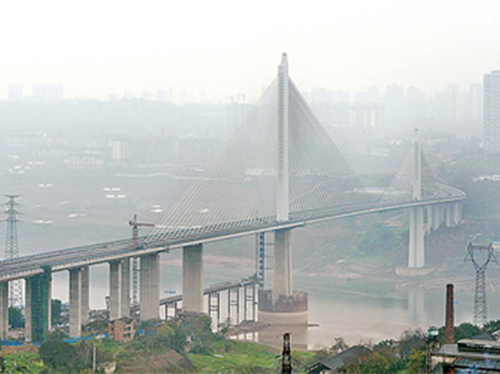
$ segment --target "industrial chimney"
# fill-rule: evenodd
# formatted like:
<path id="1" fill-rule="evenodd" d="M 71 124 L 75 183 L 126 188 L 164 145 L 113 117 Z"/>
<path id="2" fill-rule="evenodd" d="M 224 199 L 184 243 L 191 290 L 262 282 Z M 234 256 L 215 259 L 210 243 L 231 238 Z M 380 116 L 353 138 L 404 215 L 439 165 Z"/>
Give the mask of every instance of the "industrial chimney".
<path id="1" fill-rule="evenodd" d="M 445 344 L 455 344 L 454 325 L 454 299 L 453 284 L 447 284 L 446 289 L 446 300 L 445 323 Z"/>

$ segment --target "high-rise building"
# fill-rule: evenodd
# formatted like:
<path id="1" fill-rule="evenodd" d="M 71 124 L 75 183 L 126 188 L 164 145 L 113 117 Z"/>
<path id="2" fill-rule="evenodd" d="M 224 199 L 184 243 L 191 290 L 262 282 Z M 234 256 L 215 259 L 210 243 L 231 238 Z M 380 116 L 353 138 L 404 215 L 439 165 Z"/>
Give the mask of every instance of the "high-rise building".
<path id="1" fill-rule="evenodd" d="M 63 88 L 62 84 L 45 84 L 41 85 L 33 85 L 33 101 L 39 103 L 49 104 L 59 102 L 63 100 Z"/>
<path id="2" fill-rule="evenodd" d="M 489 74 L 484 74 L 484 140 L 485 150 L 490 153 L 500 153 L 500 70 L 496 70 Z"/>
<path id="3" fill-rule="evenodd" d="M 446 113 L 447 111 L 446 119 L 453 121 L 457 121 L 459 117 L 459 102 L 458 85 L 452 84 L 447 86 L 446 97 Z"/>
<path id="4" fill-rule="evenodd" d="M 478 83 L 474 84 L 471 84 L 469 90 L 470 95 L 472 103 L 472 119 L 478 121 L 483 120 L 483 86 Z"/>

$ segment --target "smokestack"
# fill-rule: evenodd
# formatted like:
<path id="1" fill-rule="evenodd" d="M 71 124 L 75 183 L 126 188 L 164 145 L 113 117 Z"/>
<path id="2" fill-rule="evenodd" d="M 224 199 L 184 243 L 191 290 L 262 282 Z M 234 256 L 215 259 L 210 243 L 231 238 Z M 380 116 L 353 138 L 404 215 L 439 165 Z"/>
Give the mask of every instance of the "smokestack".
<path id="1" fill-rule="evenodd" d="M 446 301 L 445 324 L 445 344 L 455 344 L 454 325 L 454 299 L 453 284 L 447 284 L 446 289 L 447 289 L 446 294 Z"/>

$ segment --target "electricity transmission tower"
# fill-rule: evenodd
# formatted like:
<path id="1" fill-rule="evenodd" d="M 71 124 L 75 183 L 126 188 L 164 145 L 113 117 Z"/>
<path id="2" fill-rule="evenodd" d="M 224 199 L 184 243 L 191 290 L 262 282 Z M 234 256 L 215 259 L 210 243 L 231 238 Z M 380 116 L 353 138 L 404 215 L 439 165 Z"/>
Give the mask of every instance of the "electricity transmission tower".
<path id="1" fill-rule="evenodd" d="M 465 260 L 472 262 L 476 271 L 476 279 L 474 303 L 474 324 L 482 329 L 487 321 L 487 308 L 485 284 L 485 272 L 487 267 L 490 262 L 497 262 L 494 253 L 493 245 L 491 243 L 487 246 L 483 245 L 474 245 L 470 242 L 467 249 L 468 253 Z"/>
<path id="2" fill-rule="evenodd" d="M 20 213 L 17 208 L 20 205 L 14 200 L 20 196 L 18 195 L 4 195 L 9 199 L 7 203 L 3 204 L 7 207 L 5 211 L 7 215 L 6 223 L 7 222 L 5 253 L 5 259 L 7 260 L 19 257 L 18 242 L 17 229 L 18 217 Z M 9 282 L 9 306 L 22 306 L 22 285 L 20 280 L 18 280 Z"/>

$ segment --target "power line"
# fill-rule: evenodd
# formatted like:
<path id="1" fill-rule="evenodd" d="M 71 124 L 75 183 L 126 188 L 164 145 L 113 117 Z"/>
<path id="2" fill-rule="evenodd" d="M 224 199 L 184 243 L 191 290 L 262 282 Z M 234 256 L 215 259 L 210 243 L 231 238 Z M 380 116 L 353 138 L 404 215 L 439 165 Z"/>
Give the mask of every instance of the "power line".
<path id="1" fill-rule="evenodd" d="M 470 242 L 467 248 L 468 252 L 465 260 L 472 262 L 476 271 L 476 279 L 474 303 L 474 324 L 482 329 L 487 321 L 487 306 L 486 297 L 485 276 L 485 272 L 489 263 L 497 261 L 494 255 L 494 250 L 491 242 L 488 246 L 482 245 L 474 245 Z"/>

